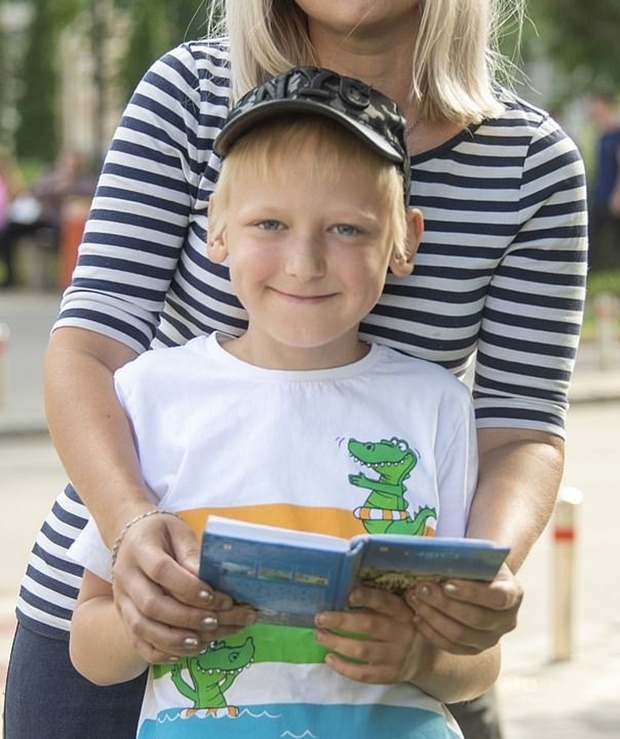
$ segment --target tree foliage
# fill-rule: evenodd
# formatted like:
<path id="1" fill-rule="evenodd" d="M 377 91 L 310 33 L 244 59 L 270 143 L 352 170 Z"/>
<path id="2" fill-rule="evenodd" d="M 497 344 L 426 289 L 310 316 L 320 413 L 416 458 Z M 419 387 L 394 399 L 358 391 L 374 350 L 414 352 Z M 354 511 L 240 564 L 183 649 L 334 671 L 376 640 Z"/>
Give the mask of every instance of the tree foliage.
<path id="1" fill-rule="evenodd" d="M 128 97 L 137 83 L 152 62 L 166 51 L 184 40 L 198 38 L 206 34 L 206 25 L 208 0 L 178 0 L 174 3 L 167 0 L 129 0 L 128 4 L 132 19 L 132 31 L 129 41 L 127 53 L 122 68 L 121 80 L 124 92 Z"/>
<path id="2" fill-rule="evenodd" d="M 540 42 L 546 51 L 545 55 L 559 72 L 569 78 L 574 96 L 598 86 L 620 89 L 620 0 L 530 0 L 529 13 L 538 31 Z"/>
<path id="3" fill-rule="evenodd" d="M 56 13 L 51 3 L 44 0 L 33 0 L 32 20 L 26 35 L 26 49 L 23 64 L 22 78 L 17 98 L 18 127 L 16 132 L 15 145 L 18 157 L 50 162 L 56 157 L 59 132 L 59 122 L 57 116 L 58 69 L 56 64 L 59 33 Z"/>
<path id="4" fill-rule="evenodd" d="M 19 125 L 16 134 L 17 154 L 46 162 L 55 157 L 61 137 L 58 104 L 61 71 L 58 66 L 58 46 L 62 31 L 80 13 L 92 15 L 99 2 L 127 13 L 132 21 L 126 54 L 117 73 L 124 96 L 128 97 L 140 78 L 157 57 L 183 40 L 205 36 L 207 32 L 207 19 L 212 0 L 27 0 L 33 8 L 32 21 L 26 35 L 25 48 L 21 58 L 17 107 Z M 620 88 L 620 44 L 617 39 L 620 26 L 620 0 L 529 0 L 528 11 L 532 21 L 526 25 L 524 58 L 528 58 L 528 48 L 535 47 L 554 67 L 564 84 L 558 83 L 558 90 L 567 90 L 574 95 L 579 95 L 596 85 Z M 0 104 L 3 100 L 6 60 L 6 45 L 0 37 Z M 513 29 L 503 44 L 513 44 L 517 35 Z M 106 32 L 111 36 L 116 30 L 109 27 Z"/>
<path id="5" fill-rule="evenodd" d="M 94 22 L 96 5 L 100 3 L 129 14 L 132 30 L 127 46 L 127 53 L 120 66 L 119 77 L 124 93 L 128 96 L 151 63 L 168 49 L 185 39 L 205 36 L 208 0 L 81 0 L 29 0 L 32 9 L 30 25 L 27 29 L 18 74 L 17 116 L 18 122 L 14 143 L 17 156 L 45 163 L 52 161 L 57 155 L 62 136 L 58 102 L 60 89 L 59 46 L 62 32 L 81 13 L 89 15 Z M 108 39 L 114 32 L 113 27 L 100 30 Z M 0 54 L 0 73 L 6 64 L 3 51 Z M 2 101 L 4 75 L 0 74 L 0 96 Z M 0 44 L 2 50 L 7 46 Z"/>
<path id="6" fill-rule="evenodd" d="M 2 113 L 6 110 L 8 103 L 8 97 L 7 82 L 9 74 L 9 61 L 7 53 L 8 43 L 8 33 L 1 23 L 0 26 L 0 152 L 4 144 L 5 130 L 5 123 L 2 118 Z M 0 0 L 0 13 L 2 13 L 5 0 Z"/>
<path id="7" fill-rule="evenodd" d="M 31 12 L 31 21 L 25 33 L 25 46 L 18 75 L 18 90 L 16 103 L 18 122 L 15 138 L 15 149 L 18 157 L 51 163 L 57 155 L 60 138 L 60 125 L 58 109 L 60 78 L 58 47 L 63 28 L 73 19 L 85 0 L 30 0 Z"/>

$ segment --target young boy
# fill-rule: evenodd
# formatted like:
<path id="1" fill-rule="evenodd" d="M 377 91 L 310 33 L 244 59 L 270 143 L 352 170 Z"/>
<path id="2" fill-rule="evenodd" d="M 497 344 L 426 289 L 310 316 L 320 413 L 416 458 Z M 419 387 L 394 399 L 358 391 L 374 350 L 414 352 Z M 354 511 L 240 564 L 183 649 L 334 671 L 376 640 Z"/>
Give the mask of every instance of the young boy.
<path id="1" fill-rule="evenodd" d="M 158 506 L 146 515 L 173 513 L 187 521 L 199 535 L 210 512 L 249 521 L 350 537 L 365 530 L 462 537 L 477 474 L 473 419 L 468 390 L 443 369 L 360 339 L 359 324 L 381 295 L 389 268 L 395 278 L 409 276 L 422 231 L 421 213 L 405 209 L 409 188 L 409 165 L 402 118 L 393 102 L 361 83 L 317 68 L 298 68 L 256 88 L 237 104 L 215 144 L 224 161 L 209 211 L 208 255 L 216 264 L 227 261 L 235 291 L 248 316 L 247 330 L 236 338 L 219 334 L 193 339 L 182 347 L 147 352 L 115 373 L 116 389 L 133 427 L 143 472 Z M 316 614 L 316 630 L 258 624 L 251 609 L 233 605 L 225 594 L 213 594 L 213 611 L 204 619 L 204 642 L 190 638 L 167 653 L 152 649 L 150 674 L 137 736 L 141 737 L 246 737 L 453 737 L 461 734 L 441 702 L 474 697 L 495 681 L 500 660 L 497 647 L 477 656 L 453 656 L 434 649 L 416 633 L 410 609 L 401 597 L 362 587 L 352 594 L 353 611 Z M 71 551 L 87 569 L 71 632 L 71 655 L 77 670 L 101 685 L 127 681 L 149 666 L 134 647 L 115 608 L 111 580 L 115 554 L 106 550 L 91 522 Z M 393 479 L 392 486 L 378 484 L 381 473 Z"/>

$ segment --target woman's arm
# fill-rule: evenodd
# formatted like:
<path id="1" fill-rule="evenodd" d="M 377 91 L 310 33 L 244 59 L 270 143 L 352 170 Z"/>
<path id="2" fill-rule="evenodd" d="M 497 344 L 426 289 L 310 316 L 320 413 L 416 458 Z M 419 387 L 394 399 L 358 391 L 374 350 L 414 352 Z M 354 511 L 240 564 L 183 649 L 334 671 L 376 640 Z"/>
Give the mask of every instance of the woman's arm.
<path id="1" fill-rule="evenodd" d="M 141 476 L 132 434 L 114 392 L 112 372 L 149 347 L 189 233 L 199 239 L 200 225 L 191 221 L 202 213 L 200 184 L 209 152 L 203 118 L 212 111 L 209 105 L 201 118 L 201 97 L 217 86 L 209 76 L 225 73 L 225 50 L 190 43 L 178 48 L 153 64 L 135 91 L 112 142 L 94 198 L 72 283 L 65 293 L 46 357 L 45 376 L 47 417 L 50 430 L 67 473 L 94 517 L 107 545 L 112 546 L 127 522 L 154 504 Z M 120 548 L 115 569 L 115 596 L 119 610 L 135 625 L 145 618 L 147 635 L 154 620 L 198 630 L 205 613 L 199 606 L 205 603 L 205 586 L 196 578 L 198 547 L 192 531 L 178 518 L 157 516 L 142 521 L 127 533 Z"/>
<path id="2" fill-rule="evenodd" d="M 50 433 L 61 461 L 94 517 L 106 543 L 110 548 L 126 521 L 142 511 L 153 507 L 141 474 L 131 430 L 114 391 L 113 372 L 136 356 L 136 352 L 116 340 L 91 331 L 77 328 L 60 328 L 52 333 L 45 356 L 44 373 L 46 413 Z"/>
<path id="3" fill-rule="evenodd" d="M 156 62 L 144 76 L 128 105 L 110 146 L 91 208 L 72 281 L 63 298 L 61 312 L 51 337 L 45 363 L 46 412 L 50 431 L 71 481 L 95 518 L 106 544 L 111 547 L 126 522 L 152 505 L 141 476 L 130 430 L 114 392 L 112 372 L 149 347 L 171 282 L 183 250 L 189 224 L 197 177 L 187 166 L 192 141 L 198 137 L 196 112 L 200 98 L 198 74 L 190 51 L 179 48 Z"/>
<path id="4" fill-rule="evenodd" d="M 564 442 L 559 437 L 541 432 L 513 429 L 483 429 L 478 432 L 479 460 L 479 481 L 470 512 L 467 530 L 467 537 L 489 539 L 511 550 L 505 566 L 491 584 L 456 580 L 441 584 L 423 582 L 407 595 L 414 612 L 414 623 L 419 632 L 437 647 L 456 654 L 474 654 L 497 643 L 503 635 L 516 627 L 517 615 L 523 596 L 522 588 L 514 576 L 547 523 L 552 513 L 562 476 L 564 457 Z"/>
<path id="5" fill-rule="evenodd" d="M 467 536 L 489 538 L 512 548 L 507 565 L 490 585 L 463 581 L 421 585 L 409 596 L 419 630 L 436 645 L 455 653 L 469 654 L 494 644 L 505 633 L 514 629 L 523 591 L 514 575 L 550 518 L 561 479 L 564 457 L 563 428 L 569 385 L 575 358 L 583 309 L 587 256 L 585 182 L 583 165 L 575 146 L 551 120 L 544 118 L 535 130 L 523 165 L 519 232 L 497 266 L 485 302 L 478 349 L 474 393 L 479 429 L 478 438 L 480 459 L 479 482 L 470 513 Z"/>
<path id="6" fill-rule="evenodd" d="M 563 474 L 564 456 L 564 441 L 559 437 L 548 433 L 519 429 L 506 429 L 496 428 L 478 430 L 478 440 L 480 464 L 478 485 L 470 513 L 467 530 L 467 537 L 487 538 L 511 549 L 507 563 L 513 573 L 517 571 L 547 524 L 552 513 Z"/>
<path id="7" fill-rule="evenodd" d="M 436 646 L 456 654 L 474 654 L 497 643 L 502 636 L 516 627 L 517 615 L 523 596 L 522 588 L 514 576 L 547 523 L 553 510 L 562 475 L 564 443 L 559 437 L 544 433 L 515 429 L 488 429 L 477 432 L 480 460 L 479 481 L 469 518 L 467 536 L 473 538 L 486 538 L 511 549 L 506 565 L 491 584 L 455 580 L 445 584 L 422 583 L 407 598 L 415 612 L 414 622 L 420 633 Z"/>
<path id="8" fill-rule="evenodd" d="M 135 352 L 119 342 L 89 330 L 61 327 L 52 333 L 45 359 L 45 394 L 49 429 L 62 463 L 70 473 L 72 482 L 93 514 L 106 545 L 111 548 L 127 521 L 154 507 L 153 498 L 143 480 L 132 434 L 126 417 L 114 390 L 113 371 L 135 357 Z M 192 530 L 177 517 L 154 515 L 129 529 L 119 549 L 115 569 L 117 606 L 129 622 L 157 644 L 153 623 L 161 621 L 178 627 L 178 631 L 167 632 L 166 637 L 172 644 L 181 642 L 189 629 L 200 630 L 211 600 L 205 600 L 206 587 L 197 577 L 198 545 Z M 139 641 L 146 657 L 148 640 L 143 637 Z"/>

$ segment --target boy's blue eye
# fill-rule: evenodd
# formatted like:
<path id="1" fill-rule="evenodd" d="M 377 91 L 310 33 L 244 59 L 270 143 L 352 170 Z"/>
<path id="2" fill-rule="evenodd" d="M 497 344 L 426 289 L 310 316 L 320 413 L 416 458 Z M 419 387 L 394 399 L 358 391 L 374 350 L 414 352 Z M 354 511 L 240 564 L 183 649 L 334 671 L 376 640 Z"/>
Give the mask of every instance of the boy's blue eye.
<path id="1" fill-rule="evenodd" d="M 278 230 L 282 225 L 280 221 L 273 219 L 267 219 L 269 220 L 264 220 L 257 223 L 258 227 L 264 230 Z"/>
<path id="2" fill-rule="evenodd" d="M 343 236 L 354 236 L 360 234 L 360 229 L 352 225 L 348 224 L 337 224 L 334 229 L 338 235 Z"/>

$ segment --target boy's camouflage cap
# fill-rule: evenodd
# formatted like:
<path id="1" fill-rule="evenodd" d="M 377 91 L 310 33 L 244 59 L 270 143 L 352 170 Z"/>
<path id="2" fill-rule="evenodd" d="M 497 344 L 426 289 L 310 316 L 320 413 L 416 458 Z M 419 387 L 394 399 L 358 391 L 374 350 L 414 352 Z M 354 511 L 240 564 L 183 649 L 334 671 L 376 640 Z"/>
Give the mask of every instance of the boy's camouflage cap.
<path id="1" fill-rule="evenodd" d="M 404 180 L 405 204 L 409 202 L 410 167 L 405 134 L 405 121 L 396 103 L 389 98 L 360 80 L 340 75 L 330 70 L 314 67 L 297 67 L 256 87 L 240 99 L 230 112 L 223 128 L 214 142 L 214 150 L 224 158 L 238 139 L 257 124 L 280 115 L 297 112 L 324 115 L 343 125 L 377 153 L 398 165 Z"/>

